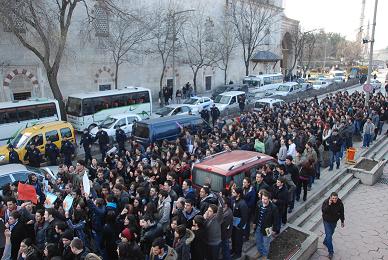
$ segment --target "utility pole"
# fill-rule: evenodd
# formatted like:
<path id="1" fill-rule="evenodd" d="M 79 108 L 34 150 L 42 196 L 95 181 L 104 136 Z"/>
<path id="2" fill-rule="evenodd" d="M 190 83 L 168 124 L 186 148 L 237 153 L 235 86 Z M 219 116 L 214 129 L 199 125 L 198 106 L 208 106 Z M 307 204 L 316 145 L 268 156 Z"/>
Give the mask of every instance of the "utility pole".
<path id="1" fill-rule="evenodd" d="M 373 61 L 373 50 L 375 38 L 374 39 L 375 35 L 376 19 L 377 12 L 378 0 L 375 0 L 375 4 L 373 21 L 372 28 L 372 33 L 370 43 L 369 62 L 368 68 L 367 83 L 368 84 L 370 84 L 371 78 L 372 69 Z M 368 91 L 366 94 L 365 102 L 365 106 L 369 106 L 369 102 L 370 94 Z"/>

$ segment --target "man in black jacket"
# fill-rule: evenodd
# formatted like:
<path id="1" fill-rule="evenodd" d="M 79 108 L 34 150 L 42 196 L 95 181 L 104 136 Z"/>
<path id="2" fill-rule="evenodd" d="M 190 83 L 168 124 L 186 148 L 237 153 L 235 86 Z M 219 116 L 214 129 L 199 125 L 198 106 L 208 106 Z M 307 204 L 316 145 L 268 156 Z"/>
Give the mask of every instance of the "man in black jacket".
<path id="1" fill-rule="evenodd" d="M 338 131 L 337 129 L 333 129 L 332 135 L 329 137 L 327 141 L 329 145 L 330 159 L 330 164 L 329 171 L 332 171 L 333 169 L 334 161 L 336 161 L 336 168 L 338 169 L 340 165 L 340 154 L 342 143 L 342 139 L 338 133 Z"/>
<path id="2" fill-rule="evenodd" d="M 231 259 L 230 252 L 230 241 L 232 236 L 233 218 L 233 213 L 231 209 L 231 202 L 230 198 L 224 197 L 226 198 L 223 198 L 224 202 L 223 211 L 223 219 L 221 223 L 221 247 L 223 258 L 224 259 Z"/>
<path id="3" fill-rule="evenodd" d="M 256 245 L 258 252 L 255 258 L 263 257 L 265 259 L 267 258 L 272 235 L 279 233 L 280 229 L 280 225 L 278 209 L 275 204 L 270 201 L 270 193 L 266 191 L 263 191 L 261 200 L 257 204 L 255 212 L 254 221 L 254 225 L 256 240 Z M 270 230 L 272 227 L 272 231 Z"/>
<path id="4" fill-rule="evenodd" d="M 328 249 L 329 254 L 329 258 L 332 259 L 334 253 L 332 241 L 332 237 L 334 233 L 337 223 L 340 218 L 341 222 L 341 226 L 343 229 L 345 220 L 344 213 L 344 206 L 342 202 L 338 197 L 338 194 L 335 192 L 333 192 L 328 199 L 325 200 L 322 205 L 322 215 L 325 232 L 325 238 L 323 243 Z"/>
<path id="5" fill-rule="evenodd" d="M 103 130 L 101 126 L 99 126 L 98 129 L 98 131 L 95 137 L 95 141 L 97 141 L 98 140 L 100 151 L 102 155 L 102 161 L 103 161 L 106 155 L 107 149 L 108 151 L 109 137 L 106 131 Z"/>
<path id="6" fill-rule="evenodd" d="M 281 218 L 282 223 L 285 224 L 287 223 L 287 217 L 288 197 L 288 190 L 286 186 L 286 181 L 284 177 L 280 177 L 276 182 L 274 186 L 272 191 L 273 203 L 277 206 L 279 210 L 279 214 Z"/>
<path id="7" fill-rule="evenodd" d="M 241 257 L 243 241 L 243 234 L 245 229 L 248 224 L 248 207 L 243 197 L 243 192 L 242 188 L 237 188 L 233 189 L 232 194 L 234 198 L 233 209 L 233 219 L 232 242 L 232 246 L 233 258 L 239 258 Z"/>
<path id="8" fill-rule="evenodd" d="M 26 227 L 24 223 L 21 220 L 21 214 L 17 211 L 13 211 L 9 217 L 8 221 L 9 229 L 11 232 L 11 259 L 18 259 L 18 252 L 20 247 L 20 243 L 27 237 Z"/>

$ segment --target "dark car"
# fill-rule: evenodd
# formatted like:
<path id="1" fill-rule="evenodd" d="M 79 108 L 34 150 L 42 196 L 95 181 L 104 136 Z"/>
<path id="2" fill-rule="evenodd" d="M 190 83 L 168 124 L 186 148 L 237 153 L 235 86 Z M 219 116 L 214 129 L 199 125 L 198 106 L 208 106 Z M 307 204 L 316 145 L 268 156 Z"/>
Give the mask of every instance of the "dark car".
<path id="1" fill-rule="evenodd" d="M 177 116 L 172 116 L 146 120 L 136 122 L 133 127 L 133 137 L 140 143 L 146 146 L 152 143 L 159 142 L 166 140 L 171 141 L 175 140 L 181 133 L 182 127 L 187 128 L 194 132 L 200 130 L 211 131 L 210 127 L 200 116 L 192 115 L 181 115 Z"/>
<path id="2" fill-rule="evenodd" d="M 230 91 L 242 91 L 246 93 L 248 93 L 248 85 L 246 84 L 230 84 L 228 85 L 222 85 L 217 87 L 213 90 L 212 97 L 213 101 L 215 98 L 215 97 L 222 93 Z"/>

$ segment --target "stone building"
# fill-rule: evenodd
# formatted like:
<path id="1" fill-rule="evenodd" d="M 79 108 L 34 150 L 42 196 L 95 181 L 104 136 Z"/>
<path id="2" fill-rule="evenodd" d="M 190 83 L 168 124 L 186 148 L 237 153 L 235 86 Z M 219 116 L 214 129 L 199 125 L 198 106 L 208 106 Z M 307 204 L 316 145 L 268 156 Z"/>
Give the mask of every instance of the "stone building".
<path id="1" fill-rule="evenodd" d="M 74 18 L 70 29 L 65 53 L 60 66 L 58 80 L 62 93 L 65 98 L 72 93 L 100 91 L 114 88 L 114 79 L 116 73 L 111 55 L 99 44 L 100 38 L 109 35 L 109 17 L 98 7 L 98 0 L 89 0 L 96 18 L 97 25 L 92 37 L 87 41 L 81 40 L 80 35 L 84 29 L 81 21 L 85 14 L 80 7 Z M 4 25 L 0 24 L 0 84 L 0 101 L 18 100 L 30 97 L 52 97 L 43 66 L 33 53 L 22 46 L 17 39 Z M 251 61 L 250 74 L 281 72 L 292 65 L 292 46 L 290 33 L 299 25 L 298 21 L 287 18 L 283 13 L 283 0 L 256 0 L 279 11 L 279 18 L 271 26 L 265 45 L 256 53 Z M 118 80 L 118 87 L 131 86 L 139 86 L 150 88 L 154 97 L 158 97 L 161 66 L 159 56 L 137 54 L 129 63 L 122 64 L 119 69 Z M 174 85 L 179 88 L 187 82 L 192 82 L 193 74 L 188 65 L 178 59 L 175 62 L 175 71 L 173 71 L 171 58 L 166 67 L 163 85 Z M 208 92 L 225 81 L 223 72 L 215 66 L 201 68 L 197 76 L 197 93 L 203 93 Z M 230 0 L 216 0 L 210 1 L 198 0 L 196 1 L 181 1 L 182 10 L 195 8 L 201 1 L 204 6 L 209 20 L 218 21 L 228 7 Z M 233 54 L 228 71 L 228 81 L 240 82 L 245 75 L 245 71 L 241 46 L 237 46 Z M 145 2 L 138 0 L 121 1 L 132 6 Z M 165 0 L 147 0 L 147 4 L 151 5 L 155 2 L 161 2 Z"/>

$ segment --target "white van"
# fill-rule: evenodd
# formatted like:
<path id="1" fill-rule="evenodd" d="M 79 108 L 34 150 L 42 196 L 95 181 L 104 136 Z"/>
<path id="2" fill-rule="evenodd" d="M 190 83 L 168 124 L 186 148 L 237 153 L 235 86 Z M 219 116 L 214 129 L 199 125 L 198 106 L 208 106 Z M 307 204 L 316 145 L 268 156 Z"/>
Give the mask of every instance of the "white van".
<path id="1" fill-rule="evenodd" d="M 106 131 L 109 137 L 115 137 L 116 126 L 118 126 L 125 132 L 127 136 L 130 136 L 132 132 L 132 127 L 134 122 L 139 121 L 143 120 L 142 119 L 138 114 L 130 113 L 121 113 L 123 114 L 111 115 L 106 117 L 99 125 L 99 126 L 92 128 L 90 132 L 93 137 L 97 134 L 98 128 L 100 125 L 104 131 Z"/>
<path id="2" fill-rule="evenodd" d="M 227 111 L 238 109 L 239 107 L 238 101 L 241 96 L 243 96 L 246 101 L 246 96 L 245 92 L 239 91 L 228 91 L 230 92 L 225 92 L 220 94 L 215 98 L 214 102 L 215 106 L 219 109 L 220 112 L 226 111 L 224 112 L 227 113 Z"/>
<path id="3" fill-rule="evenodd" d="M 284 100 L 272 98 L 265 98 L 257 100 L 254 103 L 254 111 L 258 111 L 258 112 L 266 108 L 274 109 L 272 108 L 274 108 L 283 106 L 286 102 Z"/>
<path id="4" fill-rule="evenodd" d="M 243 83 L 248 84 L 254 87 L 254 88 L 249 89 L 249 91 L 248 96 L 252 98 L 261 98 L 267 96 L 283 82 L 283 76 L 280 72 L 275 74 L 265 74 L 254 76 L 248 76 L 243 79 Z"/>

